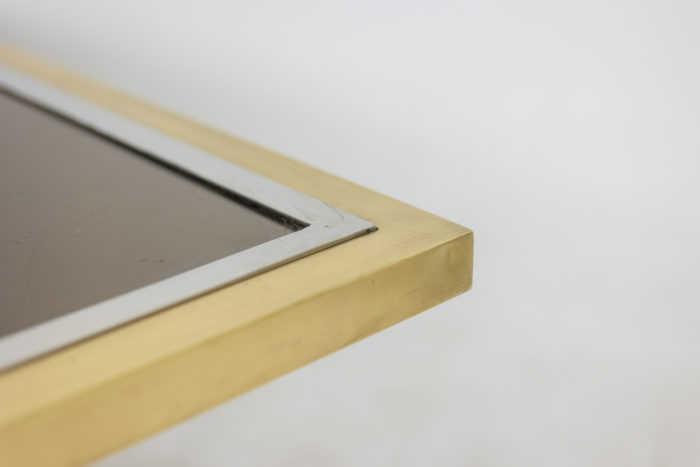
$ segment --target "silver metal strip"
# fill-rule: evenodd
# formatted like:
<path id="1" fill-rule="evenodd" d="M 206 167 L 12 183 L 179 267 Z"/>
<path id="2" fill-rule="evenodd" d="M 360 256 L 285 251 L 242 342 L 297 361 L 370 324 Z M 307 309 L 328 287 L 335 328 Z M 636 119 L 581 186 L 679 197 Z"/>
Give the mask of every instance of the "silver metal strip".
<path id="1" fill-rule="evenodd" d="M 372 223 L 299 192 L 156 131 L 29 76 L 0 64 L 0 87 L 56 112 L 98 132 L 113 138 L 193 175 L 309 225 L 300 230 L 155 283 L 0 338 L 0 371 L 28 360 L 144 316 L 216 288 L 238 281 L 376 229 Z"/>

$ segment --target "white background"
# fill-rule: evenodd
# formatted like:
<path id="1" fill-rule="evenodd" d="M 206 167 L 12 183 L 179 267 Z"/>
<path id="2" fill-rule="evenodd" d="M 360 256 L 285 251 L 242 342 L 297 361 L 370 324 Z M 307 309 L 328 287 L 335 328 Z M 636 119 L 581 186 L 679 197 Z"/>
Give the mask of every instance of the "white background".
<path id="1" fill-rule="evenodd" d="M 700 466 L 700 311 L 697 296 L 700 269 L 699 220 L 700 123 L 699 8 L 697 2 L 650 1 L 422 1 L 260 1 L 256 2 L 86 1 L 37 2 L 0 0 L 0 39 L 133 94 L 470 227 L 476 231 L 475 281 L 473 291 L 105 459 L 98 466 Z"/>

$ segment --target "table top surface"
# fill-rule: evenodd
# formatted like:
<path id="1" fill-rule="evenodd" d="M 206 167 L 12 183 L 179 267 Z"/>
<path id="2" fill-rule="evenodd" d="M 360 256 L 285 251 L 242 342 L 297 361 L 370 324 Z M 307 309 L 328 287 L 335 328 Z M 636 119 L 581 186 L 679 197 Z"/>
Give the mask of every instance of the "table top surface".
<path id="1" fill-rule="evenodd" d="M 132 150 L 8 94 L 0 93 L 0 135 L 3 169 L 0 174 L 0 258 L 0 337 L 191 269 L 292 232 L 290 228 L 139 154 Z"/>

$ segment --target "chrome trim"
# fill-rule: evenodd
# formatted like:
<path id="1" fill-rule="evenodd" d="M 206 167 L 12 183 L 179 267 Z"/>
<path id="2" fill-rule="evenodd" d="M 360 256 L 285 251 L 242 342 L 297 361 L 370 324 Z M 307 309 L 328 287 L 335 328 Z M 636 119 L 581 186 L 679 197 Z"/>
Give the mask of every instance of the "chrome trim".
<path id="1" fill-rule="evenodd" d="M 64 116 L 86 127 L 123 143 L 167 164 L 280 213 L 306 223 L 308 227 L 155 283 L 0 338 L 0 371 L 23 362 L 217 288 L 238 281 L 376 229 L 372 223 L 189 145 L 89 102 L 55 87 L 0 64 L 0 86 L 19 96 Z"/>

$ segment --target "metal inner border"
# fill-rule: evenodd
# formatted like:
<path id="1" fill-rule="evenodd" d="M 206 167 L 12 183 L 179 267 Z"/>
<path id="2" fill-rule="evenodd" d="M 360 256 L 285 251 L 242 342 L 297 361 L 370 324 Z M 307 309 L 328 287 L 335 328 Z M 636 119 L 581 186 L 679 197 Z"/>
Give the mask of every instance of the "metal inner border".
<path id="1" fill-rule="evenodd" d="M 309 225 L 302 229 L 154 283 L 30 327 L 0 338 L 0 371 L 52 351 L 220 287 L 239 281 L 307 255 L 377 229 L 372 223 L 157 131 L 25 74 L 0 64 L 0 88 L 67 118 L 78 124 L 146 154 L 154 159 L 214 186 Z"/>

